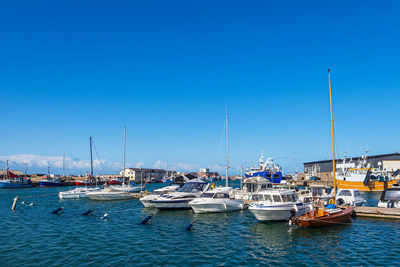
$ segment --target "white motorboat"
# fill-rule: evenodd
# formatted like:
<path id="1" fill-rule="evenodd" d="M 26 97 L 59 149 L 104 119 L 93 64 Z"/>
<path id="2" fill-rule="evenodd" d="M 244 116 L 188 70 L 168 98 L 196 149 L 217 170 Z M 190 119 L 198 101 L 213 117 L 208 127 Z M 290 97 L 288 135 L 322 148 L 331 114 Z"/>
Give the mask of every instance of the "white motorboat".
<path id="1" fill-rule="evenodd" d="M 102 189 L 98 188 L 74 188 L 76 189 L 71 189 L 73 190 L 59 192 L 59 194 L 58 195 L 60 199 L 77 199 L 88 198 L 87 193 L 92 192 L 100 191 Z"/>
<path id="2" fill-rule="evenodd" d="M 362 206 L 366 201 L 365 199 L 361 197 L 359 190 L 355 189 L 339 189 L 336 195 L 336 204 L 339 205 Z"/>
<path id="3" fill-rule="evenodd" d="M 229 192 L 233 189 L 230 187 L 219 187 L 204 193 L 199 197 L 189 202 L 190 207 L 194 210 L 195 213 L 200 213 L 223 212 L 228 212 L 241 210 L 244 208 L 244 204 L 243 200 L 233 199 L 229 197 Z"/>
<path id="4" fill-rule="evenodd" d="M 312 184 L 310 185 L 311 195 L 311 199 L 318 204 L 320 204 L 324 205 L 329 203 L 329 200 L 334 198 L 333 189 L 332 187 L 320 184 Z"/>
<path id="5" fill-rule="evenodd" d="M 289 219 L 295 216 L 299 216 L 304 214 L 310 210 L 309 204 L 303 203 L 298 201 L 297 196 L 295 192 L 290 190 L 265 190 L 252 195 L 252 197 L 256 202 L 251 203 L 249 209 L 256 218 L 260 221 L 284 221 Z"/>
<path id="6" fill-rule="evenodd" d="M 145 187 L 143 186 L 145 185 L 135 185 L 127 184 L 124 184 L 120 185 L 112 185 L 111 188 L 118 191 L 130 193 L 137 193 L 143 191 Z"/>
<path id="7" fill-rule="evenodd" d="M 151 201 L 156 199 L 160 196 L 165 194 L 169 194 L 177 191 L 181 186 L 177 184 L 173 184 L 171 185 L 157 189 L 141 198 L 140 197 L 140 202 L 147 208 L 151 208 L 155 206 L 151 203 Z"/>
<path id="8" fill-rule="evenodd" d="M 119 200 L 132 199 L 133 197 L 134 196 L 130 193 L 116 190 L 112 188 L 107 188 L 100 190 L 86 193 L 86 196 L 92 200 Z"/>
<path id="9" fill-rule="evenodd" d="M 210 184 L 200 181 L 202 182 L 188 182 L 183 185 L 180 189 L 173 193 L 159 196 L 156 200 L 151 200 L 151 204 L 153 204 L 155 208 L 160 209 L 189 209 L 190 207 L 189 202 L 199 196 L 210 188 Z"/>
<path id="10" fill-rule="evenodd" d="M 243 180 L 243 185 L 242 189 L 233 189 L 230 193 L 230 197 L 234 198 L 235 199 L 244 200 L 245 204 L 252 202 L 252 198 L 251 196 L 256 193 L 261 191 L 271 189 L 272 191 L 272 183 L 264 177 L 258 176 L 257 177 L 253 177 L 247 178 Z"/>
<path id="11" fill-rule="evenodd" d="M 400 187 L 397 186 L 393 186 L 392 188 L 384 190 L 382 193 L 380 200 L 378 203 L 378 207 L 389 208 L 400 208 Z"/>

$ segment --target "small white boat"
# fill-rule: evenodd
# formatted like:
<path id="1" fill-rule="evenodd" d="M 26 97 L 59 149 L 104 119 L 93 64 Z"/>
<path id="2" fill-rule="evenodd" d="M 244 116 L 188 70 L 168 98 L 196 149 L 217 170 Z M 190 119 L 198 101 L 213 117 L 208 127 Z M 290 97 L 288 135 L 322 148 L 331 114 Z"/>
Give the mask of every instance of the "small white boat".
<path id="1" fill-rule="evenodd" d="M 86 193 L 86 196 L 92 200 L 119 200 L 132 199 L 133 197 L 134 196 L 130 193 L 125 192 L 116 190 L 112 188 L 107 188 L 100 190 Z"/>
<path id="2" fill-rule="evenodd" d="M 400 187 L 396 186 L 392 187 L 383 191 L 379 202 L 378 203 L 378 207 L 387 208 L 400 208 Z"/>
<path id="3" fill-rule="evenodd" d="M 156 199 L 162 195 L 167 194 L 169 194 L 177 191 L 181 186 L 177 184 L 173 184 L 171 185 L 157 189 L 152 192 L 141 198 L 140 197 L 140 202 L 147 208 L 151 208 L 155 206 L 151 203 L 151 201 Z"/>
<path id="4" fill-rule="evenodd" d="M 59 192 L 59 194 L 58 195 L 60 199 L 77 199 L 88 198 L 87 193 L 92 192 L 100 191 L 102 189 L 98 188 L 74 188 L 76 189 L 71 189 L 73 190 Z"/>
<path id="5" fill-rule="evenodd" d="M 247 178 L 243 180 L 243 188 L 241 189 L 233 189 L 230 193 L 230 197 L 235 199 L 244 200 L 245 204 L 252 202 L 252 195 L 261 191 L 271 189 L 272 191 L 272 183 L 264 177 L 258 176 L 257 177 L 253 177 Z"/>
<path id="6" fill-rule="evenodd" d="M 230 199 L 229 192 L 233 189 L 230 187 L 219 187 L 204 193 L 199 197 L 189 202 L 190 207 L 194 210 L 195 213 L 201 213 L 224 212 L 228 212 L 241 210 L 244 208 L 244 204 L 243 200 Z"/>
<path id="7" fill-rule="evenodd" d="M 118 191 L 130 193 L 137 193 L 143 191 L 145 187 L 142 185 L 135 185 L 127 184 L 123 184 L 121 185 L 112 185 L 111 188 Z"/>
<path id="8" fill-rule="evenodd" d="M 151 201 L 155 208 L 160 209 L 190 209 L 189 202 L 199 196 L 206 191 L 207 191 L 210 186 L 211 185 L 202 181 L 200 182 L 188 182 L 183 185 L 178 191 L 170 194 L 160 196 L 156 199 Z"/>
<path id="9" fill-rule="evenodd" d="M 336 195 L 336 204 L 339 205 L 362 206 L 367 201 L 363 198 L 362 198 L 358 189 L 339 189 Z"/>
<path id="10" fill-rule="evenodd" d="M 253 195 L 253 198 L 256 202 L 251 203 L 249 209 L 252 213 L 257 219 L 257 220 L 266 222 L 269 221 L 285 221 L 295 216 L 299 216 L 304 214 L 310 210 L 309 204 L 303 203 L 298 201 L 297 196 L 295 192 L 290 190 L 264 190 Z"/>

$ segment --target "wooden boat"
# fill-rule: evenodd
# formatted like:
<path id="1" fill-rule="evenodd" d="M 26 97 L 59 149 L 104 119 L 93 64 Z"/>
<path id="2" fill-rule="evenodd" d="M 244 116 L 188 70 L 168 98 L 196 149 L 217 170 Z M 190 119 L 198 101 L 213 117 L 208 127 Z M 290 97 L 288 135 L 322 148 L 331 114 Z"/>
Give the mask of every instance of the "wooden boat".
<path id="1" fill-rule="evenodd" d="M 293 218 L 292 221 L 297 225 L 303 227 L 309 227 L 314 228 L 318 227 L 331 226 L 345 222 L 350 220 L 353 211 L 353 207 L 349 206 L 344 209 L 336 208 L 337 209 L 332 209 L 320 207 L 316 207 L 311 211 L 304 215 Z"/>
<path id="2" fill-rule="evenodd" d="M 338 208 L 332 204 L 333 208 L 315 207 L 311 211 L 304 215 L 292 218 L 292 221 L 297 225 L 304 227 L 315 227 L 332 226 L 336 224 L 340 224 L 350 220 L 353 211 L 353 207 L 348 207 L 344 209 Z M 333 200 L 334 204 L 336 201 L 337 186 L 336 179 L 335 151 L 334 136 L 333 113 L 332 106 L 332 94 L 330 76 L 330 71 L 328 70 L 329 83 L 330 103 L 331 126 L 332 144 L 332 151 L 333 159 L 332 161 L 333 167 L 334 196 Z"/>

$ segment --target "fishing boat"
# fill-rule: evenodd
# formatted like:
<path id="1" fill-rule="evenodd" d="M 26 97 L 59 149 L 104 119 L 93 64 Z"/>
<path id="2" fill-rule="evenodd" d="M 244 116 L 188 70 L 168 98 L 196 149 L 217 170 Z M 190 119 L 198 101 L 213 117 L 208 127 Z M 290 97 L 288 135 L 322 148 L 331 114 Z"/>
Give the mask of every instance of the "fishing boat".
<path id="1" fill-rule="evenodd" d="M 357 165 L 353 168 L 347 167 L 345 166 L 356 165 L 353 163 L 346 163 L 346 157 L 344 157 L 342 167 L 338 171 L 336 176 L 336 180 L 338 189 L 356 189 L 360 191 L 382 191 L 386 189 L 390 188 L 397 182 L 396 177 L 400 172 L 393 172 L 382 168 L 382 163 L 378 161 L 378 168 L 372 168 L 370 163 L 367 163 L 367 156 L 368 150 L 360 158 Z"/>
<path id="2" fill-rule="evenodd" d="M 295 192 L 291 190 L 265 190 L 252 195 L 255 202 L 251 203 L 249 207 L 249 211 L 255 216 L 257 220 L 265 222 L 274 221 L 286 221 L 290 219 L 295 215 L 299 216 L 304 214 L 310 210 L 310 205 L 299 201 Z"/>
<path id="3" fill-rule="evenodd" d="M 312 210 L 301 216 L 294 216 L 291 221 L 297 225 L 303 227 L 317 227 L 330 226 L 343 223 L 350 220 L 353 210 L 353 206 L 348 206 L 345 208 L 337 208 L 335 204 L 331 204 L 326 206 L 314 206 Z M 329 83 L 330 105 L 331 125 L 332 147 L 332 152 L 333 158 L 332 162 L 333 172 L 334 196 L 336 197 L 337 190 L 336 177 L 335 154 L 334 132 L 333 119 L 332 97 L 332 93 L 330 75 L 330 71 L 328 70 Z M 336 203 L 336 198 L 334 198 L 334 202 Z"/>
<path id="4" fill-rule="evenodd" d="M 246 169 L 245 174 L 245 178 L 258 177 L 262 177 L 270 181 L 271 183 L 276 184 L 280 184 L 282 181 L 282 175 L 281 168 L 280 166 L 275 164 L 273 158 L 267 158 L 267 159 L 264 164 L 264 155 L 261 155 L 261 156 L 259 160 L 259 167 L 255 166 L 250 169 Z"/>
<path id="5" fill-rule="evenodd" d="M 109 182 L 110 185 L 122 185 L 123 182 L 121 178 L 113 178 L 115 179 L 111 179 Z"/>
<path id="6" fill-rule="evenodd" d="M 64 182 L 59 178 L 52 178 L 45 176 L 44 176 L 42 180 L 39 181 L 39 186 L 42 187 L 55 187 L 64 186 Z"/>
<path id="7" fill-rule="evenodd" d="M 190 207 L 194 210 L 195 213 L 227 212 L 242 210 L 244 207 L 244 203 L 242 199 L 236 199 L 230 198 L 229 194 L 233 187 L 229 187 L 228 171 L 229 167 L 228 146 L 228 113 L 226 113 L 226 164 L 225 187 L 221 187 L 208 191 L 204 192 L 199 198 L 196 198 L 189 202 Z"/>
<path id="8" fill-rule="evenodd" d="M 189 202 L 194 199 L 200 196 L 210 188 L 210 184 L 206 183 L 203 181 L 197 181 L 195 182 L 189 182 L 185 183 L 182 187 L 175 192 L 169 194 L 163 195 L 154 200 L 151 200 L 151 204 L 156 208 L 161 210 L 166 209 L 190 209 Z"/>
<path id="9" fill-rule="evenodd" d="M 9 172 L 8 163 L 8 159 L 7 161 L 6 170 L 4 175 L 4 179 L 0 180 L 0 189 L 8 189 L 23 188 L 27 188 L 32 187 L 32 184 L 30 179 L 26 177 L 21 177 L 17 175 L 10 171 Z"/>
<path id="10" fill-rule="evenodd" d="M 78 186 L 89 186 L 96 185 L 96 183 L 91 181 L 85 180 L 77 180 L 79 181 L 75 181 L 75 185 Z"/>

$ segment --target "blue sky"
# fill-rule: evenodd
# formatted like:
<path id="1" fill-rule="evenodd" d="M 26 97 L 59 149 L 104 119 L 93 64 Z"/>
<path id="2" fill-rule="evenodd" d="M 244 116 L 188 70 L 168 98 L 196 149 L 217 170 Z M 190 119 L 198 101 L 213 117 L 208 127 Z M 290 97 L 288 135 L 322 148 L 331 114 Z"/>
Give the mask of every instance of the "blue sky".
<path id="1" fill-rule="evenodd" d="M 229 112 L 231 174 L 241 165 L 248 166 L 257 162 L 261 150 L 282 166 L 286 172 L 302 170 L 302 162 L 331 158 L 328 81 L 327 69 L 331 68 L 338 149 L 341 156 L 345 150 L 351 156 L 357 156 L 367 148 L 371 154 L 391 153 L 398 149 L 400 81 L 399 70 L 399 3 L 394 1 L 337 1 L 331 2 L 311 1 L 1 1 L 0 6 L 0 86 L 2 98 L 2 125 L 0 133 L 0 160 L 10 159 L 16 169 L 29 160 L 31 172 L 42 170 L 49 164 L 56 172 L 60 167 L 60 157 L 65 153 L 75 174 L 87 170 L 89 157 L 88 140 L 92 136 L 103 163 L 104 172 L 114 172 L 122 160 L 123 127 L 127 126 L 127 166 L 164 167 L 167 160 L 173 169 L 190 170 L 208 166 L 220 170 L 224 162 L 224 139 L 225 105 Z"/>

